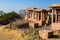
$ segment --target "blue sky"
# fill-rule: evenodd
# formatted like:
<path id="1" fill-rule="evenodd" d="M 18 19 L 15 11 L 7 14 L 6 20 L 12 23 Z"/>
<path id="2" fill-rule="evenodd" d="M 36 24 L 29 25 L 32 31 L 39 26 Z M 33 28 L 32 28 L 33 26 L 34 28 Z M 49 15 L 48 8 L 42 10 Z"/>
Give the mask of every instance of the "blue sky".
<path id="1" fill-rule="evenodd" d="M 39 8 L 43 9 L 41 8 L 46 8 L 52 5 L 53 4 L 59 4 L 60 2 L 60 0 L 0 0 L 0 10 L 2 10 L 6 12 L 12 11 L 16 11 L 17 12 L 22 9 L 25 9 L 29 7 L 35 7 Z"/>

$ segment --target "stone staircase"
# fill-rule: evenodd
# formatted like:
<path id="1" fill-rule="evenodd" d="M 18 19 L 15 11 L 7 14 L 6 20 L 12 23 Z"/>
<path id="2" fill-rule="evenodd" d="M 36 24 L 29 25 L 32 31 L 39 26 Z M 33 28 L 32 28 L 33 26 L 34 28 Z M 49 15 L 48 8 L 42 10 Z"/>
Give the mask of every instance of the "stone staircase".
<path id="1" fill-rule="evenodd" d="M 43 39 L 49 40 L 48 39 L 48 34 L 52 32 L 55 32 L 60 31 L 60 23 L 55 23 L 51 25 L 50 29 L 48 29 L 46 28 L 47 29 L 43 28 L 45 29 L 39 30 L 39 36 Z"/>
<path id="2" fill-rule="evenodd" d="M 47 40 L 48 38 L 48 32 L 45 30 L 41 30 L 39 31 L 39 35 L 42 39 L 46 39 Z"/>

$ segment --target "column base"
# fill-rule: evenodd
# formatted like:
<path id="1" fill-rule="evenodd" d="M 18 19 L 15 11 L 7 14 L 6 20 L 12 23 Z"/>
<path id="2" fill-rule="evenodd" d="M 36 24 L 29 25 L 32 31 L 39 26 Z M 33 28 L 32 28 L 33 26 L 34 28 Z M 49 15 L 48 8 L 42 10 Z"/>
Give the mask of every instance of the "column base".
<path id="1" fill-rule="evenodd" d="M 39 24 L 39 26 L 42 26 L 42 21 L 40 21 Z"/>
<path id="2" fill-rule="evenodd" d="M 29 23 L 29 28 L 34 28 L 34 23 L 29 22 L 31 23 Z"/>

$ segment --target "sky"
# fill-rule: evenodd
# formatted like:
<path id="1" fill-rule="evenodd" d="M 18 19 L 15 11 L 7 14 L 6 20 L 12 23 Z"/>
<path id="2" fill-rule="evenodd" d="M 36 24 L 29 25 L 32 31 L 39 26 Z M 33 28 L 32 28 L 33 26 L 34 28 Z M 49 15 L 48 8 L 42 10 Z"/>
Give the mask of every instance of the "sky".
<path id="1" fill-rule="evenodd" d="M 31 7 L 42 8 L 40 9 L 45 8 L 47 8 L 53 4 L 60 4 L 60 0 L 0 0 L 0 10 L 5 11 L 3 12 L 7 12 L 14 11 L 19 12 L 19 10 L 25 9 Z"/>

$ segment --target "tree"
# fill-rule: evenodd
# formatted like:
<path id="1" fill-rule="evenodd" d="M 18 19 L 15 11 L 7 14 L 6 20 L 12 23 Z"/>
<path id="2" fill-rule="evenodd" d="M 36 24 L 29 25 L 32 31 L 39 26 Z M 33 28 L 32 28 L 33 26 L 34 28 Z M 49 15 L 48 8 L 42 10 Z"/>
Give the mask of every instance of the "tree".
<path id="1" fill-rule="evenodd" d="M 11 22 L 12 20 L 12 22 L 16 19 L 22 19 L 20 15 L 13 11 L 14 12 L 10 12 L 5 14 L 1 16 L 0 15 L 0 19 L 3 19 L 1 20 L 0 20 L 0 24 L 7 24 Z"/>

